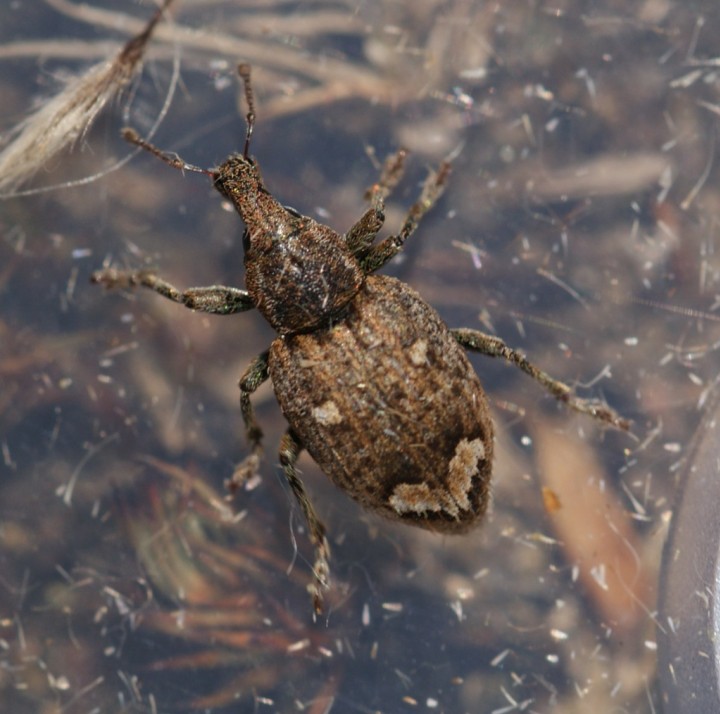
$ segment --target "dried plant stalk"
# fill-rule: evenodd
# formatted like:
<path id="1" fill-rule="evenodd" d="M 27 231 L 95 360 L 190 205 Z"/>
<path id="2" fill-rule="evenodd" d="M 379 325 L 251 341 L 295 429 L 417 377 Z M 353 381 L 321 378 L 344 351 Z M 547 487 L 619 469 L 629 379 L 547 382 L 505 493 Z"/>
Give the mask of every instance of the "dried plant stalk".
<path id="1" fill-rule="evenodd" d="M 64 149 L 84 136 L 103 107 L 124 88 L 139 70 L 148 41 L 164 12 L 173 0 L 164 0 L 162 5 L 147 24 L 143 31 L 127 42 L 115 58 L 98 63 L 82 75 L 70 81 L 60 93 L 45 103 L 10 132 L 9 137 L 15 137 L 0 154 L 0 197 L 10 196 L 48 162 Z"/>

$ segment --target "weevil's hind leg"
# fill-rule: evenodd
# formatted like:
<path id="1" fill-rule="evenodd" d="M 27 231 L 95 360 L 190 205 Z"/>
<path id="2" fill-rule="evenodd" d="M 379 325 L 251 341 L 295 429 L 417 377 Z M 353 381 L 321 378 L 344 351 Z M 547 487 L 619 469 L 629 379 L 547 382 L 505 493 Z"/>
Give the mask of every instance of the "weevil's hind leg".
<path id="1" fill-rule="evenodd" d="M 193 310 L 213 314 L 227 315 L 246 311 L 254 308 L 254 304 L 247 291 L 237 288 L 217 285 L 205 287 L 195 287 L 182 291 L 159 277 L 151 270 L 124 271 L 113 268 L 107 268 L 94 272 L 91 276 L 91 282 L 109 288 L 130 288 L 141 286 L 150 289 L 166 298 Z"/>
<path id="2" fill-rule="evenodd" d="M 582 399 L 574 395 L 571 387 L 555 379 L 529 362 L 524 355 L 508 346 L 500 339 L 477 330 L 465 328 L 451 329 L 452 334 L 459 344 L 469 350 L 477 352 L 493 357 L 500 357 L 519 368 L 538 382 L 553 396 L 574 410 L 592 417 L 622 430 L 628 431 L 630 426 L 629 421 L 623 418 L 607 405 L 597 400 L 587 399 Z"/>
<path id="3" fill-rule="evenodd" d="M 297 472 L 296 465 L 302 446 L 290 429 L 281 440 L 279 457 L 286 478 L 300 506 L 308 526 L 310 539 L 314 547 L 315 555 L 315 561 L 313 567 L 314 579 L 308 587 L 316 614 L 320 614 L 323 609 L 323 595 L 329 586 L 329 545 L 325 535 L 325 527 L 318 517 Z"/>
<path id="4" fill-rule="evenodd" d="M 250 364 L 241 377 L 239 384 L 241 394 L 240 399 L 241 411 L 246 433 L 246 437 L 251 447 L 251 452 L 235 469 L 232 476 L 225 484 L 232 495 L 245 483 L 258 472 L 262 448 L 263 432 L 257 421 L 251 401 L 251 396 L 268 378 L 268 350 L 261 354 Z"/>
<path id="5" fill-rule="evenodd" d="M 420 196 L 410 209 L 399 233 L 386 238 L 376 245 L 368 247 L 365 251 L 361 251 L 358 255 L 363 271 L 367 274 L 373 273 L 384 265 L 396 255 L 402 248 L 407 239 L 414 233 L 425 214 L 433 207 L 444 191 L 450 172 L 450 162 L 442 162 L 437 170 L 431 171 L 426 179 Z"/>

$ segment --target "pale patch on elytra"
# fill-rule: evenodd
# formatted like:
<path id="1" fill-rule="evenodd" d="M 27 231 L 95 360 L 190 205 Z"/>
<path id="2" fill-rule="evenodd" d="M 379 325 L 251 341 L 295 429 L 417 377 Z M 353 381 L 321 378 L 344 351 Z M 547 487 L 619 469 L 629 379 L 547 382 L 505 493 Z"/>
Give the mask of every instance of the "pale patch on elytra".
<path id="1" fill-rule="evenodd" d="M 445 505 L 435 492 L 426 483 L 415 484 L 401 483 L 394 488 L 393 493 L 388 500 L 390 504 L 398 514 L 412 513 L 422 514 L 430 511 L 434 512 L 446 510 Z"/>
<path id="2" fill-rule="evenodd" d="M 397 485 L 389 499 L 389 503 L 398 514 L 415 513 L 420 515 L 430 512 L 442 512 L 457 519 L 461 510 L 469 510 L 471 506 L 469 495 L 473 482 L 478 470 L 478 462 L 486 457 L 485 446 L 481 438 L 470 440 L 465 438 L 458 442 L 454 455 L 449 464 L 446 489 L 432 487 L 425 483 L 414 484 L 402 483 Z"/>
<path id="3" fill-rule="evenodd" d="M 337 405 L 333 401 L 329 400 L 318 406 L 313 408 L 311 413 L 313 418 L 322 425 L 336 425 L 342 422 L 343 418 L 338 409 Z"/>
<path id="4" fill-rule="evenodd" d="M 428 345 L 426 340 L 418 338 L 408 350 L 408 355 L 412 364 L 419 367 L 427 363 L 427 351 Z"/>
<path id="5" fill-rule="evenodd" d="M 449 491 L 453 499 L 461 509 L 467 509 L 471 506 L 468 496 L 471 489 L 473 479 L 478 470 L 478 462 L 486 458 L 485 446 L 481 438 L 470 440 L 465 438 L 458 442 L 454 455 L 449 464 L 447 482 Z"/>

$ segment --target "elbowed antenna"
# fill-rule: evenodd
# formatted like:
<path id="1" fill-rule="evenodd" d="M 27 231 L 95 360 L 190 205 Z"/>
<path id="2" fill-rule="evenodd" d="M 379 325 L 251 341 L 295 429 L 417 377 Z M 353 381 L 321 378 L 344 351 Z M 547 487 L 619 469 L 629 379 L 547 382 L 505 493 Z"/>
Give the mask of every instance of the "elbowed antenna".
<path id="1" fill-rule="evenodd" d="M 128 142 L 150 153 L 177 170 L 202 173 L 216 179 L 216 170 L 206 169 L 188 163 L 176 154 L 163 151 L 151 143 L 140 137 L 136 130 L 130 127 L 124 127 L 121 132 L 122 137 Z M 250 161 L 249 153 L 250 141 L 255 126 L 255 105 L 251 79 L 251 66 L 247 63 L 239 63 L 238 68 L 238 73 L 243 82 L 245 98 L 248 108 L 246 119 L 247 126 L 243 154 L 243 159 Z M 172 0 L 166 0 L 167 4 Z"/>

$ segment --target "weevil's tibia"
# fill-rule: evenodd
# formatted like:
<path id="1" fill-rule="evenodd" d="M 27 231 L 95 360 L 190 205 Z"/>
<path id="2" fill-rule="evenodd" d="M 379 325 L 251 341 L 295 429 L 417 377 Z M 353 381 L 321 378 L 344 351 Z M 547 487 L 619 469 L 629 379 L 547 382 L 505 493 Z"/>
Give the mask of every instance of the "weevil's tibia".
<path id="1" fill-rule="evenodd" d="M 243 374 L 239 382 L 241 411 L 246 432 L 246 437 L 252 449 L 251 454 L 242 461 L 236 468 L 231 478 L 227 480 L 226 487 L 232 496 L 241 486 L 258 473 L 261 455 L 263 451 L 262 444 L 263 433 L 257 421 L 251 402 L 251 396 L 268 378 L 268 350 L 261 354 L 251 363 Z"/>
<path id="2" fill-rule="evenodd" d="M 451 170 L 449 162 L 442 162 L 437 170 L 430 171 L 424 185 L 420 196 L 410 209 L 399 233 L 386 238 L 378 244 L 369 248 L 364 256 L 360 258 L 361 265 L 365 274 L 373 273 L 383 266 L 399 252 L 409 237 L 414 233 L 423 217 L 434 205 L 443 193 Z"/>
<path id="3" fill-rule="evenodd" d="M 523 354 L 511 348 L 501 339 L 476 330 L 465 328 L 457 328 L 450 331 L 456 339 L 464 348 L 492 357 L 500 357 L 517 367 L 541 384 L 551 395 L 572 409 L 625 431 L 629 431 L 630 423 L 607 405 L 597 400 L 587 399 L 582 399 L 574 395 L 571 387 L 552 377 L 529 362 Z"/>
<path id="4" fill-rule="evenodd" d="M 323 610 L 324 593 L 329 587 L 329 544 L 325 535 L 325 527 L 318 517 L 301 481 L 296 469 L 296 464 L 302 447 L 290 429 L 282 438 L 280 446 L 280 461 L 287 480 L 301 508 L 308 526 L 310 539 L 314 547 L 315 553 L 315 561 L 313 567 L 314 580 L 307 587 L 312 597 L 315 613 L 320 614 Z"/>

